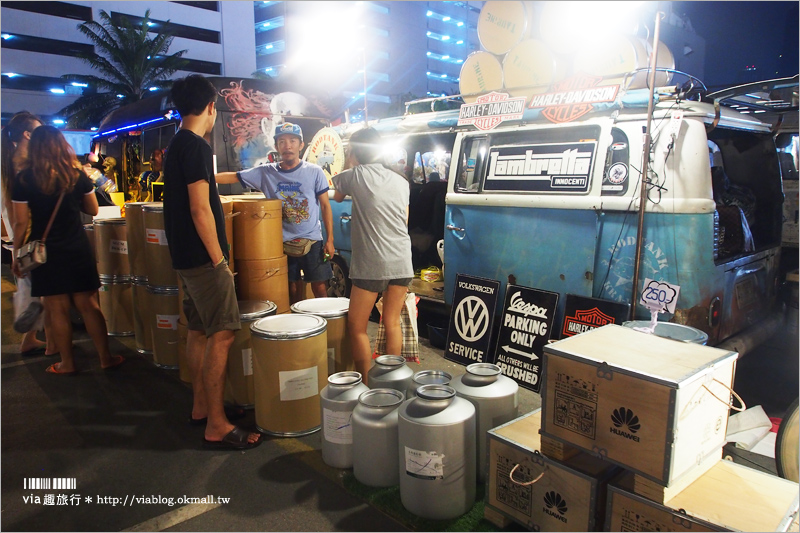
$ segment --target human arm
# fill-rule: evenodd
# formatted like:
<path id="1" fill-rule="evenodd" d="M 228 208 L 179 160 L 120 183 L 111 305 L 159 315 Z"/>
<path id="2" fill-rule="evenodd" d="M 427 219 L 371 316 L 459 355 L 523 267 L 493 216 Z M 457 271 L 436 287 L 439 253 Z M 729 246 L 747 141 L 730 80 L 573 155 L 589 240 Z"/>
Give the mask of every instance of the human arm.
<path id="1" fill-rule="evenodd" d="M 23 246 L 30 215 L 27 202 L 12 202 L 13 214 L 12 218 L 13 222 L 13 230 L 14 236 L 12 258 L 12 271 L 17 278 L 24 276 L 19 269 L 17 258 L 17 252 Z"/>
<path id="2" fill-rule="evenodd" d="M 91 216 L 96 216 L 99 211 L 99 204 L 94 189 L 83 195 L 81 208 L 83 212 Z"/>
<path id="3" fill-rule="evenodd" d="M 221 172 L 216 174 L 215 175 L 215 179 L 218 184 L 234 184 L 240 182 L 236 172 Z"/>
<path id="4" fill-rule="evenodd" d="M 209 182 L 201 179 L 188 185 L 189 200 L 191 217 L 195 226 L 196 231 L 204 245 L 213 265 L 218 265 L 224 257 L 224 255 L 219 245 L 215 221 L 209 202 Z"/>
<path id="5" fill-rule="evenodd" d="M 338 190 L 336 190 L 335 192 L 334 190 L 334 195 L 333 199 L 337 202 L 341 202 L 346 198 L 346 194 Z"/>
<path id="6" fill-rule="evenodd" d="M 328 257 L 334 257 L 335 251 L 333 233 L 333 218 L 327 190 L 317 196 L 320 204 L 320 210 L 321 218 L 326 230 L 327 239 L 324 245 L 324 250 Z"/>

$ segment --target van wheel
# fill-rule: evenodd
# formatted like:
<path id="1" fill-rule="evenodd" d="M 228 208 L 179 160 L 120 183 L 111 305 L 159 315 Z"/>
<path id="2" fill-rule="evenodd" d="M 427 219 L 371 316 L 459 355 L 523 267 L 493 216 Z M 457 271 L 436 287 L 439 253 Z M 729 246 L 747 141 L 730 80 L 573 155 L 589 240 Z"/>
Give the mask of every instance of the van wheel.
<path id="1" fill-rule="evenodd" d="M 351 282 L 348 276 L 349 270 L 344 260 L 339 256 L 334 256 L 331 260 L 331 265 L 333 274 L 327 290 L 328 297 L 349 297 L 351 290 Z"/>

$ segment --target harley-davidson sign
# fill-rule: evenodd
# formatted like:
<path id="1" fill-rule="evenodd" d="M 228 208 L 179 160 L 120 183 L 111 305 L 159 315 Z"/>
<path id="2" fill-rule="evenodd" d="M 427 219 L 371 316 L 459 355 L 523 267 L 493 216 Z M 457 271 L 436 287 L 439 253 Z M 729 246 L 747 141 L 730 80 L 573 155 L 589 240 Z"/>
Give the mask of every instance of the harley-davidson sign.
<path id="1" fill-rule="evenodd" d="M 480 130 L 491 130 L 505 120 L 516 120 L 521 119 L 524 112 L 526 97 L 511 98 L 505 93 L 491 92 L 476 99 L 475 103 L 462 105 L 460 109 L 458 125 L 472 124 Z"/>
<path id="2" fill-rule="evenodd" d="M 550 121 L 556 123 L 571 122 L 591 111 L 594 104 L 605 102 L 613 102 L 616 98 L 619 89 L 619 85 L 605 86 L 597 86 L 604 78 L 585 75 L 581 74 L 554 84 L 553 87 L 554 91 L 546 94 L 535 95 L 528 106 L 529 109 L 544 108 L 542 114 Z"/>

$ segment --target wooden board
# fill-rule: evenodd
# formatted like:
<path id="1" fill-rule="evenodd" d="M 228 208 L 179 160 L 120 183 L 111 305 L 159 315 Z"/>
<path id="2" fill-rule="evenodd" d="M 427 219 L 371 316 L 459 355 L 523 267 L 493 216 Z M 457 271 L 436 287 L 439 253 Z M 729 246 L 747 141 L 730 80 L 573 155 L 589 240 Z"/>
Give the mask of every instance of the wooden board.
<path id="1" fill-rule="evenodd" d="M 722 449 L 711 454 L 697 466 L 667 486 L 655 482 L 639 474 L 634 475 L 633 491 L 639 495 L 662 504 L 675 496 L 709 470 L 721 459 L 723 454 Z"/>

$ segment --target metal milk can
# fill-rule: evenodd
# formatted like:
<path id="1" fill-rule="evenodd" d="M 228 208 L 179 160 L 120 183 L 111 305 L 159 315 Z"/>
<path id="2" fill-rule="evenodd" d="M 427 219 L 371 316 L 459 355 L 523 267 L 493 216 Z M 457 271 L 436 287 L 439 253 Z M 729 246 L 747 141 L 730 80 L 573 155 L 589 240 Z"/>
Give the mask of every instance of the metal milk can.
<path id="1" fill-rule="evenodd" d="M 398 485 L 398 408 L 405 399 L 404 393 L 393 389 L 382 388 L 365 391 L 360 395 L 352 416 L 353 446 L 353 472 L 356 479 L 365 485 L 376 487 L 386 487 Z"/>
<path id="2" fill-rule="evenodd" d="M 405 394 L 411 383 L 413 372 L 406 364 L 404 357 L 396 355 L 381 355 L 374 360 L 374 364 L 368 373 L 368 384 L 371 389 L 382 388 L 388 388 L 397 390 Z"/>
<path id="3" fill-rule="evenodd" d="M 430 384 L 449 385 L 452 379 L 451 374 L 438 370 L 425 370 L 417 372 L 413 375 L 411 384 L 406 395 L 407 399 L 410 399 L 416 396 L 416 391 L 420 386 Z"/>
<path id="4" fill-rule="evenodd" d="M 488 456 L 487 431 L 519 417 L 518 416 L 518 396 L 519 386 L 514 380 L 502 375 L 499 366 L 487 363 L 474 363 L 466 367 L 466 374 L 457 377 L 450 383 L 459 396 L 468 400 L 473 404 L 476 410 L 476 423 L 478 478 L 478 482 L 484 482 L 486 478 L 488 469 Z"/>
<path id="5" fill-rule="evenodd" d="M 475 408 L 469 401 L 458 397 L 452 387 L 441 385 L 423 385 L 416 390 L 417 397 L 406 401 L 399 410 L 399 469 L 401 502 L 407 510 L 418 516 L 434 520 L 451 519 L 466 513 L 474 504 L 476 493 L 476 469 Z"/>
<path id="6" fill-rule="evenodd" d="M 338 468 L 351 468 L 353 464 L 353 435 L 351 421 L 353 410 L 358 403 L 358 395 L 370 389 L 362 383 L 360 372 L 346 371 L 333 374 L 328 377 L 328 384 L 320 393 L 321 416 L 323 433 L 322 446 L 322 458 L 327 465 Z"/>

